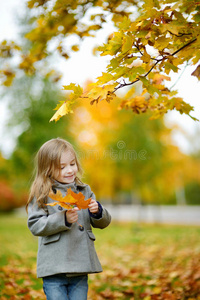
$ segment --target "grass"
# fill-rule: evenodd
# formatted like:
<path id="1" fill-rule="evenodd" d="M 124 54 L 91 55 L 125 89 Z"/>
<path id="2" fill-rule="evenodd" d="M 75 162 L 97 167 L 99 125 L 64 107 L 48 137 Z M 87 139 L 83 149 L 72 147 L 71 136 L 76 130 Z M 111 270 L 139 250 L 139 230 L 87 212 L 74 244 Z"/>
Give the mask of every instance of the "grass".
<path id="1" fill-rule="evenodd" d="M 129 223 L 120 223 L 112 222 L 110 226 L 103 230 L 94 229 L 96 239 L 95 243 L 97 252 L 103 267 L 104 273 L 90 275 L 89 280 L 89 300 L 114 299 L 131 299 L 137 300 L 166 299 L 173 300 L 178 299 L 185 300 L 200 299 L 200 228 L 193 226 L 149 225 Z M 29 231 L 26 224 L 26 218 L 21 218 L 11 214 L 0 215 L 0 299 L 18 299 L 22 300 L 29 299 L 45 299 L 42 289 L 42 284 L 41 280 L 36 278 L 36 270 L 37 238 L 33 237 Z"/>

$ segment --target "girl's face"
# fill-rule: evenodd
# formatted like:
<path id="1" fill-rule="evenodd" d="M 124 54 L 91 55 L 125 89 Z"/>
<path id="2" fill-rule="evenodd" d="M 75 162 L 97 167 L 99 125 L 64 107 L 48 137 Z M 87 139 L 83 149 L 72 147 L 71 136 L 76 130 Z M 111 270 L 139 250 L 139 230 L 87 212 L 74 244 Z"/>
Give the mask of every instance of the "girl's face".
<path id="1" fill-rule="evenodd" d="M 59 170 L 58 171 L 54 177 L 54 179 L 62 183 L 67 183 L 65 184 L 72 183 L 73 183 L 76 177 L 77 171 L 78 173 L 78 168 L 76 162 L 76 160 L 74 154 L 70 151 L 65 150 L 61 155 L 60 166 L 61 169 Z"/>

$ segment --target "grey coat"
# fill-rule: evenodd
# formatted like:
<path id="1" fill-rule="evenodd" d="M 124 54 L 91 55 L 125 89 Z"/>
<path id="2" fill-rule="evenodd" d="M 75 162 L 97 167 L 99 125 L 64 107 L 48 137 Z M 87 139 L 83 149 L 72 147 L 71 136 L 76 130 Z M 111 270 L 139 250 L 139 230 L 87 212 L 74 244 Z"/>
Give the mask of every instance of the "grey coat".
<path id="1" fill-rule="evenodd" d="M 28 206 L 28 226 L 33 235 L 39 237 L 38 243 L 37 270 L 37 277 L 43 277 L 60 273 L 65 273 L 69 275 L 76 275 L 101 272 L 102 268 L 96 253 L 94 246 L 95 237 L 91 226 L 102 229 L 108 226 L 111 221 L 111 217 L 107 210 L 102 206 L 102 215 L 98 220 L 94 215 L 90 216 L 88 209 L 78 211 L 78 222 L 85 227 L 81 232 L 77 223 L 67 226 L 65 221 L 65 209 L 57 205 L 52 207 L 48 205 L 45 210 L 38 207 L 35 198 Z M 55 182 L 55 188 L 60 190 L 64 196 L 66 193 L 66 189 L 71 187 L 74 192 L 82 192 L 87 200 L 90 196 L 95 200 L 95 196 L 88 185 L 63 184 Z M 50 203 L 54 201 L 50 198 L 46 201 Z"/>

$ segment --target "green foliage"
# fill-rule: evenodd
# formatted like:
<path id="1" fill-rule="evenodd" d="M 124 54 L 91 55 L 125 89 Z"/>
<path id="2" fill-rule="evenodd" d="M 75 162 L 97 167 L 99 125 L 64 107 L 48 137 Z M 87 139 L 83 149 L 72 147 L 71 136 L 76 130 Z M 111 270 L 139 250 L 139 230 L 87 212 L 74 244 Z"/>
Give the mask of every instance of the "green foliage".
<path id="1" fill-rule="evenodd" d="M 185 188 L 186 200 L 187 198 L 187 204 L 192 205 L 199 205 L 200 203 L 199 194 L 200 196 L 200 184 L 197 182 L 192 182 L 188 184 L 187 184 Z"/>
<path id="2" fill-rule="evenodd" d="M 49 123 L 49 117 L 54 106 L 58 98 L 62 98 L 56 85 L 46 79 L 23 77 L 20 81 L 16 81 L 16 84 L 11 93 L 10 98 L 14 93 L 16 96 L 16 101 L 10 105 L 10 109 L 12 116 L 9 124 L 12 128 L 16 125 L 22 127 L 22 134 L 18 138 L 16 148 L 17 150 L 13 153 L 12 158 L 18 157 L 19 161 L 16 167 L 23 169 L 27 167 L 28 160 L 30 159 L 30 154 L 36 153 L 41 145 L 46 141 L 56 136 L 62 136 L 66 134 L 67 123 L 62 123 L 57 126 L 52 126 L 53 124 Z"/>
<path id="3" fill-rule="evenodd" d="M 149 121 L 148 115 L 136 116 L 132 119 L 126 111 L 120 111 L 119 116 L 120 120 L 124 120 L 121 127 L 117 130 L 117 136 L 112 142 L 110 146 L 118 154 L 118 158 L 116 162 L 116 178 L 117 182 L 116 189 L 118 190 L 133 191 L 142 202 L 159 203 L 166 203 L 175 189 L 173 183 L 170 187 L 166 188 L 166 179 L 165 172 L 171 170 L 171 166 L 173 163 L 173 171 L 176 172 L 176 163 L 170 155 L 166 157 L 165 153 L 169 151 L 169 147 L 173 151 L 168 143 L 165 143 L 164 136 L 169 136 L 171 131 L 166 128 L 162 119 Z"/>
<path id="4" fill-rule="evenodd" d="M 25 195 L 27 195 L 35 166 L 34 165 L 34 158 L 38 150 L 44 142 L 52 138 L 59 137 L 65 138 L 72 141 L 67 127 L 69 123 L 62 120 L 56 127 L 54 123 L 49 123 L 52 110 L 55 106 L 57 100 L 62 98 L 61 94 L 57 86 L 51 80 L 42 78 L 38 76 L 31 77 L 23 76 L 22 78 L 15 81 L 6 96 L 9 103 L 10 119 L 6 129 L 11 136 L 16 129 L 20 132 L 16 139 L 15 149 L 7 161 L 7 172 L 9 176 L 7 181 L 14 193 L 16 198 L 22 198 L 21 204 L 26 202 L 26 198 Z"/>

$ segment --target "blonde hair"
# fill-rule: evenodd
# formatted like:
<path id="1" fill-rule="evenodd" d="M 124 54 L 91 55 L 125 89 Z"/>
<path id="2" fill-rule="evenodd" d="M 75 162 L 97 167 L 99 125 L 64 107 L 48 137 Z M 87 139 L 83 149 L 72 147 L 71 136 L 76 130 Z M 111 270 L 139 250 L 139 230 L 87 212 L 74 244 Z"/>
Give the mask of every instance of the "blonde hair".
<path id="1" fill-rule="evenodd" d="M 52 187 L 54 177 L 57 171 L 60 170 L 60 163 L 61 155 L 65 150 L 69 151 L 74 154 L 79 174 L 82 174 L 82 169 L 77 157 L 76 153 L 72 145 L 67 141 L 60 138 L 55 138 L 57 139 L 52 139 L 43 144 L 39 150 L 36 156 L 36 174 L 30 190 L 30 194 L 26 206 L 26 211 L 29 204 L 36 196 L 36 200 L 39 207 L 44 207 L 49 193 Z M 77 176 L 74 181 L 77 183 L 82 184 L 82 182 Z"/>

